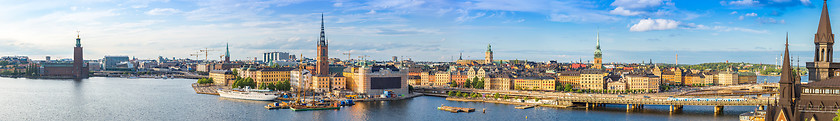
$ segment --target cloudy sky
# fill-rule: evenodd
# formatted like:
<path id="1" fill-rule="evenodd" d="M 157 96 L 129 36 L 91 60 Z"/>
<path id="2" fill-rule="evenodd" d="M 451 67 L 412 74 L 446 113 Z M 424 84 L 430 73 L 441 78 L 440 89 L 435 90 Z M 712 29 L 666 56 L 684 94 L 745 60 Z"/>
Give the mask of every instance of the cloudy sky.
<path id="1" fill-rule="evenodd" d="M 468 59 L 483 59 L 487 44 L 492 44 L 496 59 L 523 59 L 539 61 L 556 60 L 563 62 L 592 60 L 596 35 L 599 30 L 605 62 L 636 62 L 647 61 L 675 63 L 675 54 L 679 54 L 680 63 L 731 62 L 774 63 L 783 49 L 785 31 L 790 33 L 792 56 L 801 57 L 803 62 L 812 60 L 813 39 L 823 1 L 819 0 L 575 0 L 385 0 L 359 1 L 337 0 L 81 0 L 0 0 L 0 55 L 27 55 L 36 60 L 48 55 L 54 58 L 71 58 L 76 30 L 80 31 L 86 59 L 97 59 L 107 55 L 125 55 L 151 59 L 159 57 L 195 58 L 188 55 L 204 48 L 219 50 L 210 54 L 210 59 L 218 59 L 223 52 L 225 43 L 230 43 L 232 60 L 252 59 L 267 51 L 284 51 L 313 58 L 319 30 L 320 14 L 325 16 L 327 37 L 330 41 L 330 56 L 347 59 L 342 53 L 350 52 L 354 58 L 366 54 L 369 59 L 384 60 L 396 56 L 421 61 L 450 61 L 461 53 Z M 838 7 L 828 6 L 831 13 L 838 12 Z M 839 1 L 829 1 L 828 5 L 840 5 Z"/>

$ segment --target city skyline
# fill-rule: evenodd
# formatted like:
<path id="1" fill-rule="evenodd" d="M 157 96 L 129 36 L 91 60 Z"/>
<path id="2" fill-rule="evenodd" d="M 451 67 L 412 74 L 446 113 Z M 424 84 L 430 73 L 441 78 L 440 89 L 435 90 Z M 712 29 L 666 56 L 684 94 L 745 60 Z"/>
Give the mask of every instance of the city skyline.
<path id="1" fill-rule="evenodd" d="M 39 60 L 50 54 L 54 58 L 69 58 L 70 54 L 65 51 L 72 45 L 76 29 L 81 32 L 87 58 L 97 58 L 107 55 L 123 55 L 152 59 L 159 56 L 185 58 L 203 48 L 222 49 L 227 41 L 231 43 L 231 59 L 236 60 L 251 59 L 266 51 L 285 51 L 295 55 L 302 53 L 309 58 L 314 58 L 320 13 L 324 13 L 328 38 L 334 42 L 330 57 L 347 59 L 340 54 L 349 51 L 357 55 L 367 55 L 376 60 L 388 60 L 393 56 L 407 56 L 417 61 L 450 61 L 458 58 L 458 53 L 463 52 L 465 59 L 482 60 L 486 44 L 493 44 L 495 60 L 517 59 L 539 61 L 556 60 L 560 62 L 591 61 L 595 45 L 596 29 L 600 31 L 601 44 L 604 55 L 604 63 L 634 63 L 651 60 L 658 63 L 673 63 L 675 54 L 680 54 L 680 63 L 690 64 L 710 62 L 743 62 L 773 64 L 773 59 L 780 57 L 784 32 L 791 32 L 791 57 L 810 57 L 811 43 L 817 27 L 810 24 L 818 21 L 820 1 L 787 1 L 783 2 L 746 0 L 738 1 L 624 1 L 458 1 L 374 1 L 366 2 L 344 1 L 273 1 L 238 3 L 223 1 L 197 2 L 164 0 L 160 1 L 75 1 L 71 2 L 13 1 L 4 4 L 30 7 L 4 7 L 0 12 L 8 16 L 0 17 L 0 32 L 17 34 L 0 37 L 2 55 L 27 55 Z M 219 60 L 218 53 L 210 56 L 210 60 Z M 829 7 L 829 13 L 837 9 Z"/>

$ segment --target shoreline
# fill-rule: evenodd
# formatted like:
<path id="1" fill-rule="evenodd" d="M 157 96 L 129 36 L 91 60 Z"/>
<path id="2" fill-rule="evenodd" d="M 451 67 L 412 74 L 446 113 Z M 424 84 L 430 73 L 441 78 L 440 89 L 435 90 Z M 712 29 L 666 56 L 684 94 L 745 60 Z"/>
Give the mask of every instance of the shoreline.
<path id="1" fill-rule="evenodd" d="M 572 105 L 562 105 L 548 104 L 536 103 L 516 102 L 502 100 L 498 100 L 478 99 L 460 98 L 452 97 L 446 97 L 445 100 L 449 101 L 468 102 L 473 102 L 492 103 L 498 104 L 517 105 L 535 105 L 541 107 L 563 108 L 568 108 L 575 107 Z"/>

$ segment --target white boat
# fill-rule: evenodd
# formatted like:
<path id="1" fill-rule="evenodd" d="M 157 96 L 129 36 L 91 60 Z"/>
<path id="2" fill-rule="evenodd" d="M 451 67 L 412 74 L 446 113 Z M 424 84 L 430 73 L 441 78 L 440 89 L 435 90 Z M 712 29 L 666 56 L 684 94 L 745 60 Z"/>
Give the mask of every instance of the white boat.
<path id="1" fill-rule="evenodd" d="M 266 93 L 270 90 L 256 90 L 245 88 L 247 89 L 239 90 L 217 90 L 217 92 L 221 97 L 239 99 L 251 100 L 268 101 L 272 101 L 276 99 L 278 97 L 275 95 L 270 93 Z"/>

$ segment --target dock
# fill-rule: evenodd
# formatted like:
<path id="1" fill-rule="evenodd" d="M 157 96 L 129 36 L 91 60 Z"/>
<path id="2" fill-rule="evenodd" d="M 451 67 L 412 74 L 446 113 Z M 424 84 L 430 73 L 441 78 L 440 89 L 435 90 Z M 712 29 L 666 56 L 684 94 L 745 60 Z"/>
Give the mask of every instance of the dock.
<path id="1" fill-rule="evenodd" d="M 532 108 L 538 106 L 536 105 L 522 105 L 524 106 L 520 106 L 514 107 L 517 109 L 527 109 Z"/>
<path id="2" fill-rule="evenodd" d="M 440 110 L 452 112 L 453 113 L 464 112 L 468 113 L 473 112 L 476 110 L 473 108 L 465 108 L 459 107 L 443 106 L 439 106 L 441 107 L 436 108 Z"/>
<path id="3" fill-rule="evenodd" d="M 197 94 L 202 94 L 215 95 L 219 95 L 217 91 L 219 87 L 220 88 L 221 88 L 220 86 L 212 85 L 203 85 L 195 83 L 193 83 L 192 86 L 194 90 Z"/>

